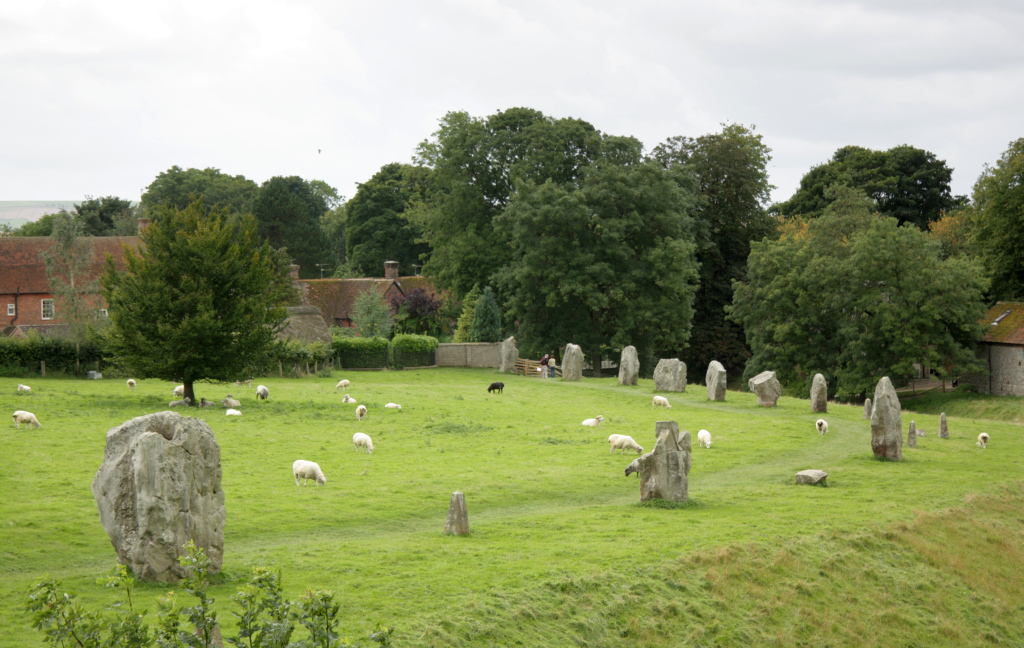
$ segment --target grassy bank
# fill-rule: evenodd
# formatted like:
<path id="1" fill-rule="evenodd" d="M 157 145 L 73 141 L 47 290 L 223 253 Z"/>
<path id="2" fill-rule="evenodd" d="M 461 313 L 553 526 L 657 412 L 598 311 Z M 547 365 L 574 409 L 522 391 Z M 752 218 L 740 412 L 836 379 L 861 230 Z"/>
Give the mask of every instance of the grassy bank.
<path id="1" fill-rule="evenodd" d="M 337 373 L 332 379 L 266 380 L 272 398 L 257 404 L 252 389 L 205 385 L 196 395 L 219 399 L 229 391 L 243 400 L 242 418 L 225 417 L 221 411 L 191 412 L 210 423 L 220 444 L 228 515 L 223 582 L 213 589 L 222 609 L 255 565 L 279 566 L 292 599 L 309 587 L 335 590 L 343 605 L 345 634 L 360 640 L 378 623 L 398 625 L 397 646 L 459 645 L 792 645 L 826 633 L 826 645 L 892 645 L 891 641 L 966 645 L 985 641 L 986 631 L 1020 640 L 1024 618 L 992 620 L 1022 583 L 1021 521 L 1008 511 L 1024 502 L 1019 485 L 1024 436 L 1016 425 L 950 417 L 950 441 L 936 439 L 937 416 L 914 415 L 928 433 L 900 464 L 872 460 L 869 431 L 860 407 L 830 406 L 828 436 L 815 433 L 808 401 L 785 398 L 773 409 L 757 408 L 754 395 L 730 392 L 726 403 L 710 403 L 701 387 L 670 397 L 672 411 L 651 410 L 652 381 L 624 388 L 610 378 L 573 383 L 505 376 L 505 395 L 486 394 L 493 370 L 445 370 Z M 38 644 L 21 611 L 26 589 L 46 573 L 61 577 L 88 602 L 111 602 L 117 595 L 94 584 L 114 566 L 114 553 L 98 520 L 89 485 L 102 460 L 104 432 L 127 419 L 167 408 L 172 384 L 142 380 L 134 393 L 117 381 L 34 380 L 32 395 L 15 395 L 16 380 L 0 379 L 0 404 L 37 413 L 44 427 L 36 431 L 3 427 L 0 466 L 0 627 L 7 629 L 0 647 Z M 694 435 L 703 427 L 714 434 L 713 450 L 695 449 L 689 489 L 695 505 L 682 509 L 639 508 L 639 483 L 621 473 L 632 458 L 608 454 L 607 434 L 628 433 L 649 451 L 657 419 L 675 419 Z M 465 491 L 473 534 L 461 539 L 440 536 L 450 492 Z M 329 478 L 326 487 L 295 488 L 289 465 L 297 458 L 316 460 Z M 332 386 L 342 376 L 354 381 L 349 393 L 371 409 L 368 421 L 356 422 L 353 405 L 342 405 Z M 829 488 L 796 487 L 792 474 L 808 467 L 829 471 Z M 355 431 L 369 432 L 377 449 L 371 457 L 354 452 L 350 440 Z M 149 610 L 165 588 L 145 584 L 137 594 Z M 970 567 L 1002 555 L 996 575 Z M 980 430 L 993 436 L 986 452 L 972 444 Z M 578 423 L 599 413 L 606 423 L 595 431 Z M 957 530 L 987 529 L 981 539 Z M 402 404 L 402 411 L 383 410 L 389 400 Z M 959 537 L 930 546 L 933 537 Z M 946 635 L 932 632 L 948 621 Z"/>
<path id="2" fill-rule="evenodd" d="M 949 391 L 944 393 L 939 390 L 933 390 L 923 395 L 914 397 L 903 397 L 902 404 L 904 410 L 932 414 L 946 412 L 948 416 L 957 416 L 967 418 L 1006 421 L 1018 424 L 1024 424 L 1024 398 L 991 396 L 967 391 Z"/>

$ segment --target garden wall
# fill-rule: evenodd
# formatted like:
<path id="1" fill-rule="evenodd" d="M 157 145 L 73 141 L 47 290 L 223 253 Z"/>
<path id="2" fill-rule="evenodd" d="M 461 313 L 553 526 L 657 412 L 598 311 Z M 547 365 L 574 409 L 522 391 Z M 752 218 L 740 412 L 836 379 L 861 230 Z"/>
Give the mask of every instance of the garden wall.
<path id="1" fill-rule="evenodd" d="M 438 345 L 436 352 L 436 365 L 440 367 L 489 367 L 498 368 L 500 364 L 499 349 L 501 343 L 443 343 Z"/>

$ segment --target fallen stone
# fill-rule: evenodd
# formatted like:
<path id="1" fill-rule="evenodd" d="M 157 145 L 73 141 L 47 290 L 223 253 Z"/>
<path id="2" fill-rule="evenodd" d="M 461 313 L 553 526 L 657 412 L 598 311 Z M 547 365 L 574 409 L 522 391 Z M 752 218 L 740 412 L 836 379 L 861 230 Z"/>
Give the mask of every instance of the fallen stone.
<path id="1" fill-rule="evenodd" d="M 688 476 L 691 466 L 692 447 L 690 433 L 684 430 L 680 433 L 678 423 L 674 421 L 657 421 L 656 426 L 657 441 L 653 451 L 639 458 L 639 473 L 641 489 L 641 502 L 658 499 L 680 502 L 686 502 L 688 498 Z"/>
<path id="2" fill-rule="evenodd" d="M 863 419 L 870 421 L 873 410 L 872 398 L 866 398 L 864 405 Z"/>
<path id="3" fill-rule="evenodd" d="M 944 412 L 940 414 L 940 420 L 938 436 L 943 439 L 949 439 L 946 415 Z"/>
<path id="4" fill-rule="evenodd" d="M 778 399 L 781 395 L 781 385 L 778 380 L 774 371 L 764 371 L 750 379 L 748 382 L 749 389 L 756 394 L 758 399 L 758 405 L 765 407 L 775 407 Z"/>
<path id="5" fill-rule="evenodd" d="M 678 359 L 660 359 L 654 371 L 655 391 L 662 391 L 685 392 L 686 384 L 686 364 Z"/>
<path id="6" fill-rule="evenodd" d="M 500 360 L 499 369 L 499 373 L 514 373 L 516 361 L 518 358 L 518 350 L 516 346 L 516 342 L 514 337 L 510 336 L 502 342 L 499 348 L 499 356 Z"/>
<path id="7" fill-rule="evenodd" d="M 626 347 L 622 351 L 619 366 L 618 380 L 619 384 L 636 386 L 637 385 L 640 366 L 635 347 L 631 345 Z"/>
<path id="8" fill-rule="evenodd" d="M 706 382 L 709 399 L 715 401 L 725 401 L 725 397 L 727 378 L 726 370 L 720 362 L 713 360 L 709 364 L 706 374 Z"/>
<path id="9" fill-rule="evenodd" d="M 883 377 L 877 384 L 874 394 L 871 422 L 872 437 L 871 444 L 875 458 L 896 461 L 902 461 L 902 444 L 903 446 L 901 407 L 897 394 L 888 377 Z"/>
<path id="10" fill-rule="evenodd" d="M 812 413 L 827 413 L 827 382 L 823 374 L 817 373 L 813 378 L 810 393 L 812 408 Z"/>
<path id="11" fill-rule="evenodd" d="M 825 481 L 827 477 L 827 473 L 821 470 L 810 469 L 798 472 L 795 476 L 796 482 L 798 484 L 818 485 L 817 484 L 825 485 Z"/>
<path id="12" fill-rule="evenodd" d="M 456 491 L 452 495 L 444 529 L 444 535 L 465 535 L 470 533 L 467 510 L 464 495 L 461 491 Z"/>
<path id="13" fill-rule="evenodd" d="M 584 363 L 584 356 L 580 347 L 569 342 L 566 346 L 562 362 L 562 379 L 566 381 L 581 381 Z"/>

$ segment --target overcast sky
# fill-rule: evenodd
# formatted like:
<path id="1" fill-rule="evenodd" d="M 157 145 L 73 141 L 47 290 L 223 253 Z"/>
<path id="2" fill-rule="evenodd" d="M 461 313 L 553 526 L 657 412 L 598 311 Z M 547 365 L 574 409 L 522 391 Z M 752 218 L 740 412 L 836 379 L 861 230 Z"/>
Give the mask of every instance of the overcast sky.
<path id="1" fill-rule="evenodd" d="M 446 111 L 463 110 L 478 116 L 525 105 L 555 117 L 579 117 L 608 134 L 636 136 L 650 149 L 669 136 L 713 133 L 723 121 L 754 125 L 773 152 L 770 174 L 776 200 L 788 199 L 809 167 L 826 161 L 839 146 L 854 144 L 880 150 L 906 143 L 931 151 L 953 167 L 953 193 L 968 194 L 985 163 L 994 163 L 1011 141 L 1024 135 L 1024 2 L 893 0 L 843 3 L 788 0 L 538 1 L 467 0 L 368 2 L 333 1 L 53 2 L 34 0 L 0 3 L 0 200 L 49 200 L 114 195 L 135 200 L 158 173 L 170 167 L 214 167 L 261 182 L 277 174 L 326 180 L 348 198 L 385 163 L 410 161 L 417 143 L 430 136 Z"/>

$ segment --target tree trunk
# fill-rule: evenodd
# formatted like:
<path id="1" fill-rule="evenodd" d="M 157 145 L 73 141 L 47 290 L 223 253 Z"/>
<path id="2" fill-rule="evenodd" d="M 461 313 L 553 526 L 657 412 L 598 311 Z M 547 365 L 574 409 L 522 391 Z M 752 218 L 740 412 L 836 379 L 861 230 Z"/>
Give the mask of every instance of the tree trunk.
<path id="1" fill-rule="evenodd" d="M 198 406 L 197 400 L 195 396 L 194 389 L 194 385 L 193 381 L 187 380 L 183 381 L 184 389 L 184 394 L 183 398 L 188 398 L 190 401 L 189 406 Z"/>

